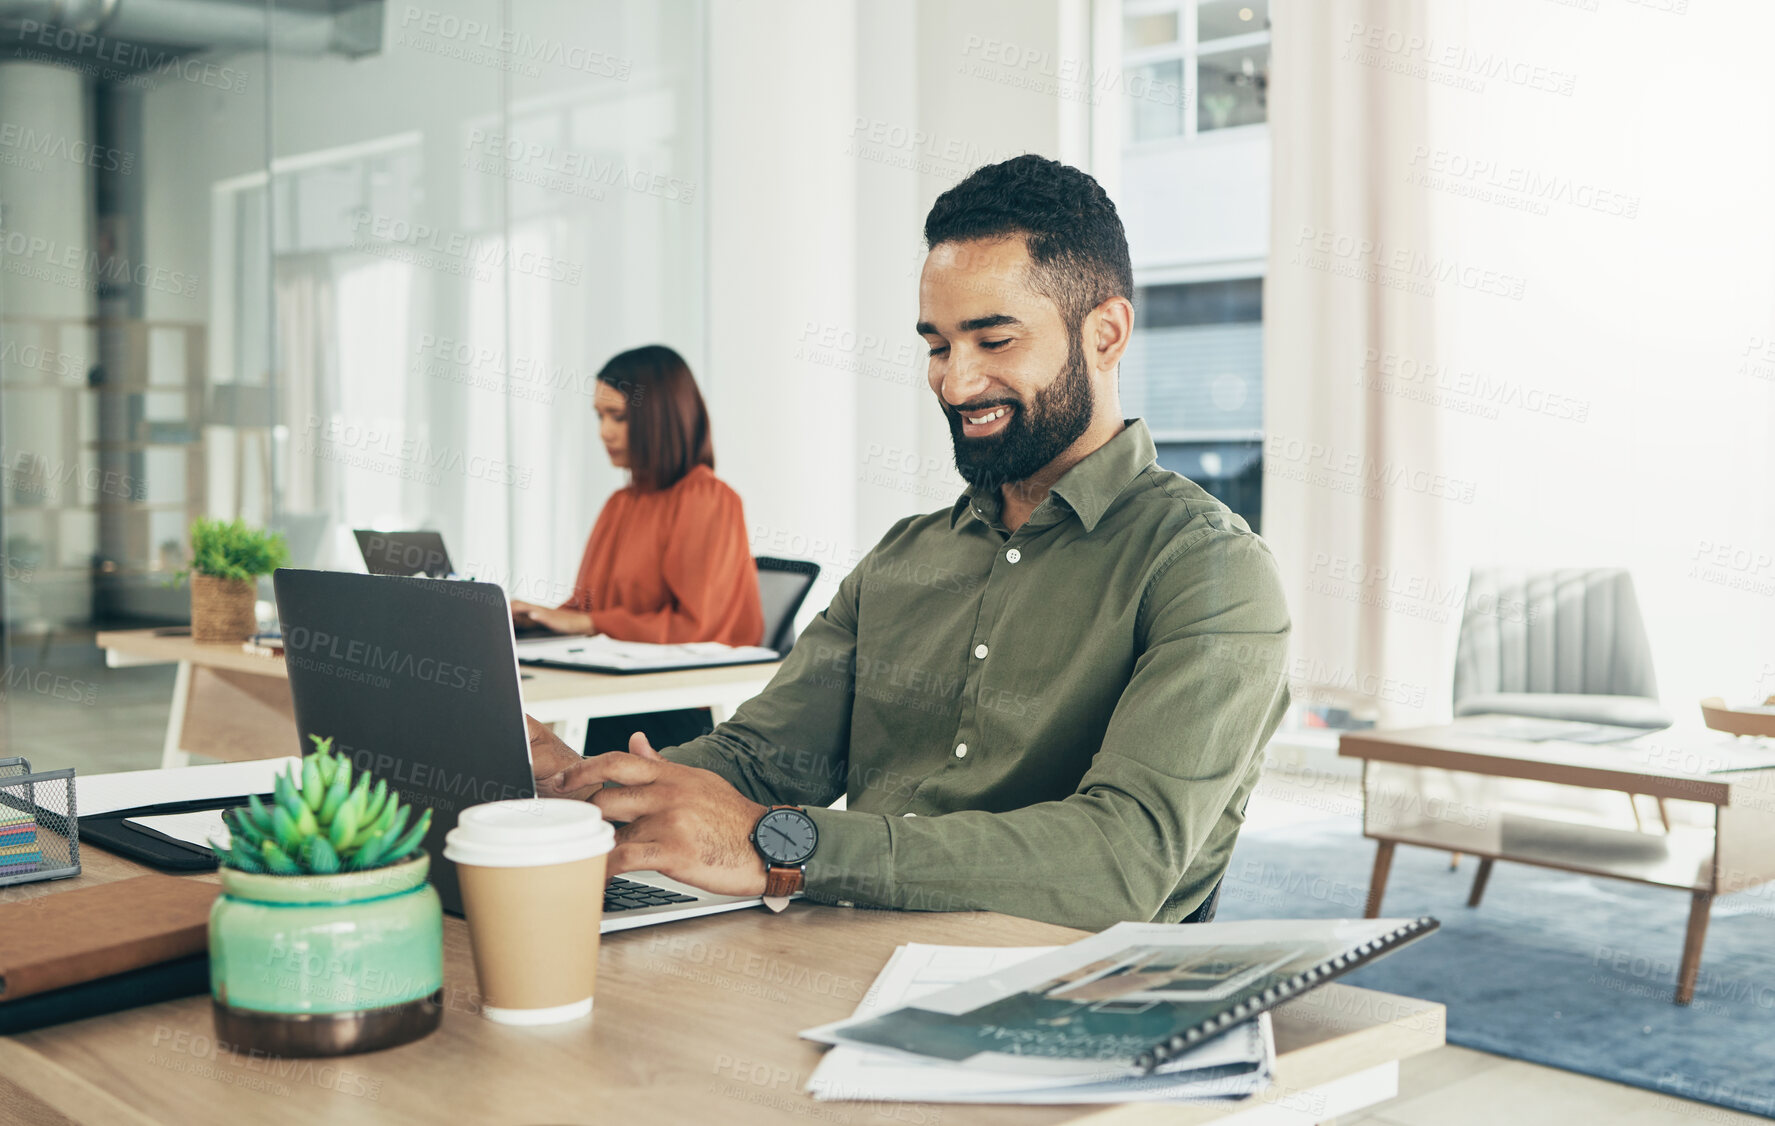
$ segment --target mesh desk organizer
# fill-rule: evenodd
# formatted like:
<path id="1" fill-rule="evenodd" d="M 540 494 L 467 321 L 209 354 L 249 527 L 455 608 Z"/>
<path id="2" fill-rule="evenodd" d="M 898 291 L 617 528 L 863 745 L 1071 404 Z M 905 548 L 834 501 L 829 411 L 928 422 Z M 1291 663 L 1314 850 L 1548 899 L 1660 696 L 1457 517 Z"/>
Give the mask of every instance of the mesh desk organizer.
<path id="1" fill-rule="evenodd" d="M 73 768 L 33 773 L 26 758 L 0 758 L 0 886 L 80 875 L 80 864 Z"/>

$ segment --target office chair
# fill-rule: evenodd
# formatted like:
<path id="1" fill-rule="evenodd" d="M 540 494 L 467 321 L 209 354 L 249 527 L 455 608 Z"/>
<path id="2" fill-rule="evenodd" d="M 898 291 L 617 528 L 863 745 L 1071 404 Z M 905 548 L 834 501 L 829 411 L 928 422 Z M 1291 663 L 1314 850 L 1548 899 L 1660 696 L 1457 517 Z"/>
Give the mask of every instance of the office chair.
<path id="1" fill-rule="evenodd" d="M 1620 567 L 1529 572 L 1503 568 L 1477 568 L 1472 571 L 1459 636 L 1453 683 L 1453 716 L 1500 714 L 1660 730 L 1674 721 L 1659 703 L 1649 644 L 1629 573 Z M 1492 864 L 1482 858 L 1468 905 L 1478 907 Z M 1662 797 L 1657 806 L 1667 834 L 1671 826 Z M 1636 829 L 1641 824 L 1638 805 L 1630 792 Z M 1460 853 L 1452 854 L 1450 867 L 1458 865 Z"/>
<path id="2" fill-rule="evenodd" d="M 767 557 L 755 557 L 765 627 L 761 644 L 785 656 L 792 646 L 796 636 L 794 624 L 795 617 L 820 572 L 820 566 L 810 561 Z"/>
<path id="3" fill-rule="evenodd" d="M 810 561 L 764 557 L 755 557 L 764 626 L 761 644 L 785 656 L 795 640 L 794 618 L 820 571 L 819 565 Z M 587 755 L 605 750 L 625 748 L 630 732 L 643 731 L 653 747 L 675 746 L 713 730 L 713 715 L 708 707 L 593 718 L 588 721 L 585 746 Z"/>
<path id="4" fill-rule="evenodd" d="M 1184 924 L 1192 924 L 1212 922 L 1215 918 L 1224 880 L 1224 876 L 1214 887 L 1201 904 L 1189 915 L 1180 921 Z"/>

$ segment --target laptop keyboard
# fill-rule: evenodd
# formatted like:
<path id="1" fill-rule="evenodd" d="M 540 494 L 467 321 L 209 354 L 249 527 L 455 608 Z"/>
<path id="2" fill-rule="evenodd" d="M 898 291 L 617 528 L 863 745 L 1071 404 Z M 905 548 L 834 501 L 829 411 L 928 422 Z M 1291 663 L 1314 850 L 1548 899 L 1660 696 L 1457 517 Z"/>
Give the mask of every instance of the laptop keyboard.
<path id="1" fill-rule="evenodd" d="M 693 902 L 695 897 L 616 877 L 611 879 L 606 886 L 603 909 L 606 914 L 647 907 Z"/>

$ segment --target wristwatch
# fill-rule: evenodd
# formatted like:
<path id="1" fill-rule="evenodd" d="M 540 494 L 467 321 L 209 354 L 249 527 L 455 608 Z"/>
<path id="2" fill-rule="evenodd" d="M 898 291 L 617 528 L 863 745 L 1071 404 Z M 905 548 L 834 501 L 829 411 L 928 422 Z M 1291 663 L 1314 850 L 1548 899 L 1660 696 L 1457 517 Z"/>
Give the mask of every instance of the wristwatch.
<path id="1" fill-rule="evenodd" d="M 800 808 L 792 805 L 772 806 L 759 820 L 750 834 L 750 840 L 766 863 L 767 879 L 762 902 L 773 911 L 780 912 L 785 908 L 791 896 L 803 888 L 805 862 L 813 855 L 818 842 L 818 829 L 812 818 Z"/>

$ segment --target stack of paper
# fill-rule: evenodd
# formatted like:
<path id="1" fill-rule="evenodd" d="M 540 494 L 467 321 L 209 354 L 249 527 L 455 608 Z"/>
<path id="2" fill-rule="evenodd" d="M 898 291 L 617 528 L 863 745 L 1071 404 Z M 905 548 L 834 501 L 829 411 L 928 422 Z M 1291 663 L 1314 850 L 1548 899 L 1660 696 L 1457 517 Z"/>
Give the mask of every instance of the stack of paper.
<path id="1" fill-rule="evenodd" d="M 1179 925 L 1123 922 L 1064 947 L 1041 950 L 902 946 L 854 1017 L 803 1032 L 802 1036 L 836 1046 L 812 1077 L 810 1088 L 818 1098 L 985 1102 L 1098 1102 L 1191 1100 L 1251 1095 L 1268 1085 L 1275 1064 L 1268 1010 L 1437 930 L 1437 920 L 1423 919 L 1267 920 Z"/>
<path id="2" fill-rule="evenodd" d="M 845 1026 L 972 981 L 992 982 L 1001 971 L 1055 951 L 1054 947 L 996 948 L 915 945 L 899 946 L 850 1020 L 806 1030 L 803 1037 L 835 1045 L 811 1076 L 808 1089 L 819 1100 L 855 1100 L 1046 1104 L 1140 1101 L 1191 1102 L 1241 1097 L 1263 1090 L 1272 1078 L 1274 1046 L 1267 1012 L 1198 1048 L 1172 1059 L 1151 1075 L 1137 1075 L 1124 1067 L 1038 1054 L 1004 1054 L 954 1061 L 888 1048 L 859 1046 L 837 1034 Z"/>
<path id="3" fill-rule="evenodd" d="M 289 757 L 163 769 L 77 776 L 75 784 L 80 815 L 94 816 L 129 809 L 145 809 L 184 802 L 231 798 L 271 792 L 275 778 L 293 766 L 300 772 L 301 758 Z"/>
<path id="4" fill-rule="evenodd" d="M 603 635 L 589 637 L 564 637 L 524 640 L 517 643 L 516 650 L 520 662 L 608 669 L 624 672 L 634 672 L 777 660 L 779 656 L 774 650 L 755 646 L 729 646 L 716 642 L 665 644 L 620 641 Z"/>
<path id="5" fill-rule="evenodd" d="M 181 813 L 125 818 L 124 823 L 134 828 L 145 829 L 164 837 L 190 845 L 207 852 L 212 841 L 224 848 L 231 848 L 232 838 L 223 815 L 225 810 L 215 809 Z"/>

